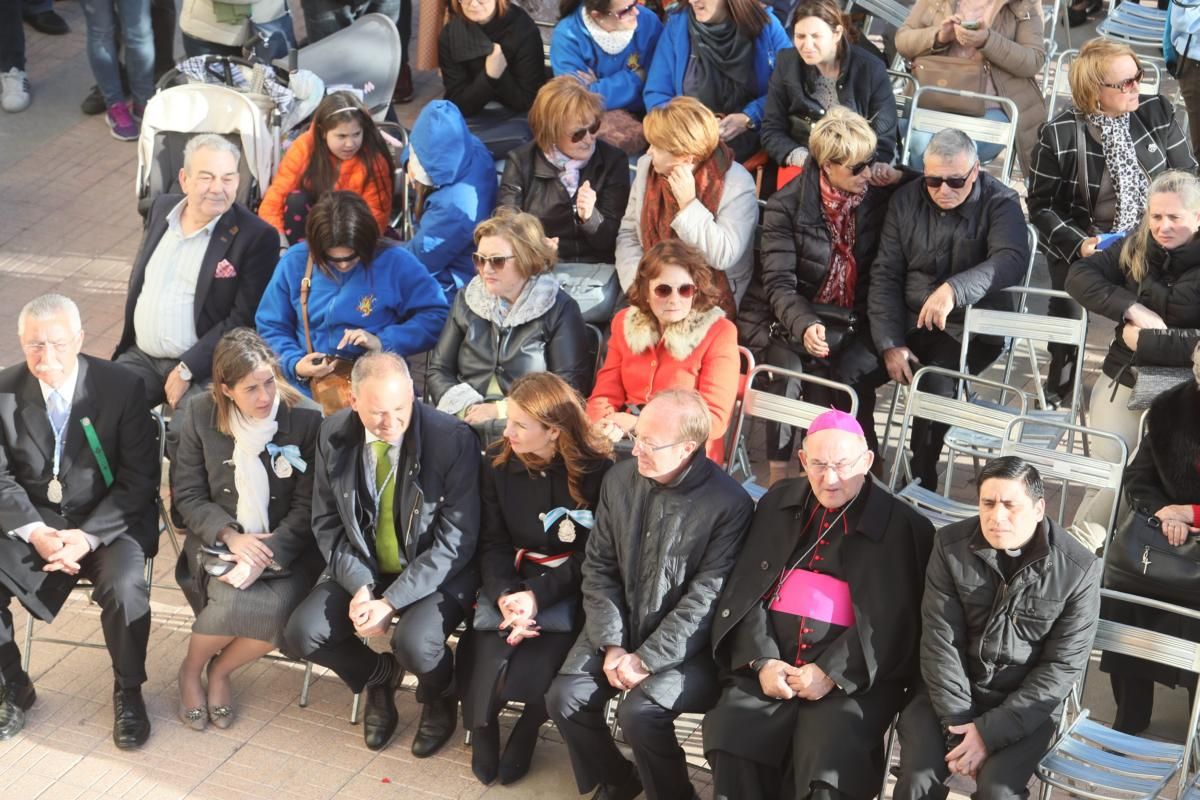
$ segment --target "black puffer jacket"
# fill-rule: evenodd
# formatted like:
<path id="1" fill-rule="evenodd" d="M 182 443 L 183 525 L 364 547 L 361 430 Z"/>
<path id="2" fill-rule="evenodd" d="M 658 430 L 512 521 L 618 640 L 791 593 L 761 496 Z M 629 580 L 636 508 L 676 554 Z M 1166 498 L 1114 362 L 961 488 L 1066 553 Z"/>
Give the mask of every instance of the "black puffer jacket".
<path id="1" fill-rule="evenodd" d="M 1130 506 L 1151 515 L 1165 506 L 1175 504 L 1200 505 L 1200 389 L 1194 381 L 1188 381 L 1159 395 L 1150 406 L 1145 442 L 1150 446 L 1139 447 L 1136 456 L 1125 471 L 1125 490 Z"/>
<path id="2" fill-rule="evenodd" d="M 966 201 L 949 211 L 935 205 L 922 181 L 912 181 L 895 192 L 889 207 L 877 256 L 871 268 L 868 307 L 873 338 L 879 352 L 904 345 L 906 334 L 915 328 L 917 316 L 928 297 L 945 282 L 953 288 L 955 307 L 948 319 L 947 330 L 958 335 L 966 305 L 1013 311 L 1012 296 L 999 290 L 1021 284 L 1031 255 L 1025 221 L 1016 193 L 988 173 L 980 173 Z"/>
<path id="3" fill-rule="evenodd" d="M 741 342 L 757 353 L 767 346 L 770 326 L 777 319 L 798 341 L 806 328 L 819 321 L 811 302 L 825 281 L 832 259 L 832 242 L 821 198 L 819 179 L 820 171 L 810 156 L 801 176 L 769 199 L 765 210 L 760 251 L 761 277 L 751 283 L 739 309 L 738 324 Z M 871 265 L 876 257 L 880 234 L 890 199 L 899 186 L 921 174 L 905 169 L 901 184 L 883 187 L 869 187 L 862 202 L 855 210 L 855 230 L 854 255 L 858 273 L 855 306 L 865 318 Z"/>
<path id="4" fill-rule="evenodd" d="M 927 570 L 922 612 L 921 669 L 933 707 L 943 726 L 974 722 L 989 752 L 995 752 L 1027 736 L 1053 715 L 1087 666 L 1099 611 L 1101 561 L 1055 523 L 1044 520 L 1009 581 L 1005 582 L 995 551 L 984 538 L 978 516 L 947 526 L 938 532 Z"/>
<path id="5" fill-rule="evenodd" d="M 1131 239 L 1127 237 L 1114 246 L 1075 262 L 1068 273 L 1066 288 L 1073 298 L 1090 311 L 1118 321 L 1115 337 L 1102 366 L 1105 375 L 1119 380 L 1123 385 L 1133 386 L 1134 378 L 1128 367 L 1133 364 L 1172 366 L 1191 366 L 1193 349 L 1200 340 L 1200 237 L 1175 250 L 1167 251 L 1150 238 L 1147 251 L 1148 273 L 1139 284 L 1120 267 L 1120 255 Z M 1144 330 L 1139 334 L 1136 355 L 1122 340 L 1123 318 L 1126 310 L 1135 303 L 1140 303 L 1159 315 L 1168 327 L 1164 330 Z"/>
<path id="6" fill-rule="evenodd" d="M 789 154 L 797 147 L 808 147 L 810 128 L 828 112 L 814 97 L 818 69 L 805 63 L 793 47 L 778 53 L 776 66 L 770 78 L 761 131 L 761 142 L 775 163 L 784 164 Z M 890 164 L 896 152 L 898 129 L 895 95 L 889 80 L 885 63 L 870 52 L 852 45 L 846 48 L 836 83 L 839 104 L 859 114 L 869 121 L 878 138 L 876 155 L 879 160 Z"/>
<path id="7" fill-rule="evenodd" d="M 700 451 L 688 467 L 672 484 L 664 485 L 639 475 L 636 459 L 617 463 L 606 475 L 584 561 L 582 589 L 586 620 L 584 630 L 568 655 L 561 671 L 568 674 L 601 673 L 604 647 L 618 645 L 638 655 L 652 674 L 641 686 L 649 697 L 666 708 L 694 706 L 715 702 L 718 689 L 715 664 L 711 654 L 710 634 L 719 596 L 738 554 L 753 516 L 753 503 L 744 490 Z"/>
<path id="8" fill-rule="evenodd" d="M 559 171 L 549 162 L 536 142 L 530 142 L 510 152 L 497 195 L 497 206 L 512 206 L 538 217 L 548 237 L 558 237 L 558 259 L 563 262 L 614 263 L 616 235 L 627 204 L 630 190 L 630 173 L 627 156 L 618 149 L 598 139 L 593 155 L 580 171 L 579 186 L 588 181 L 597 196 L 593 213 L 586 223 L 581 223 L 576 215 L 574 200 L 559 178 Z"/>
<path id="9" fill-rule="evenodd" d="M 528 13 L 510 2 L 507 12 L 482 25 L 453 14 L 439 35 L 438 59 L 445 91 L 445 98 L 456 104 L 466 118 L 478 114 L 489 101 L 498 101 L 512 111 L 525 112 L 530 108 L 537 93 L 546 80 L 542 42 L 537 26 Z M 485 70 L 486 57 L 492 52 L 494 42 L 500 45 L 508 66 L 498 79 L 490 79 Z"/>
<path id="10" fill-rule="evenodd" d="M 588 338 L 577 303 L 559 287 L 551 274 L 536 278 L 526 300 L 512 310 L 504 326 L 496 325 L 487 310 L 492 299 L 479 277 L 475 278 L 456 296 L 452 310 L 432 355 L 426 378 L 426 395 L 435 406 L 451 388 L 464 383 L 485 399 L 493 375 L 506 396 L 516 378 L 535 372 L 548 371 L 557 374 L 580 392 L 585 392 L 591 373 L 588 354 Z M 457 408 L 444 410 L 457 414 Z"/>

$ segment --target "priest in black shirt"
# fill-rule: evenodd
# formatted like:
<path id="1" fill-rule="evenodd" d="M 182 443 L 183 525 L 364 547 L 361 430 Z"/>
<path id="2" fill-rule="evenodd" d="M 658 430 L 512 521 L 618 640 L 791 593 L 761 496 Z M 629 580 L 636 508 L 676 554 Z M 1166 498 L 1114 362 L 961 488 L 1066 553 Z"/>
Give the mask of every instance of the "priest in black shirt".
<path id="1" fill-rule="evenodd" d="M 714 797 L 718 800 L 766 800 L 770 798 L 872 798 L 878 791 L 884 766 L 883 739 L 889 723 L 903 705 L 908 687 L 917 679 L 922 587 L 934 534 L 931 524 L 869 476 L 874 457 L 854 416 L 833 409 L 814 420 L 799 456 L 808 477 L 778 482 L 760 501 L 745 546 L 721 597 L 713 634 L 714 653 L 724 677 L 722 699 L 704 720 L 704 746 L 714 774 Z"/>

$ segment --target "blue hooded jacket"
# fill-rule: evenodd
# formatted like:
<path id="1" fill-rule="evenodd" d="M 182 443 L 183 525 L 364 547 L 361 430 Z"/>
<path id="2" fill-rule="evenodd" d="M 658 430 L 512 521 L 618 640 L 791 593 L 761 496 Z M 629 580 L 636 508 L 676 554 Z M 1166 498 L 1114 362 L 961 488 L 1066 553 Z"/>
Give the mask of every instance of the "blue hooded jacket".
<path id="1" fill-rule="evenodd" d="M 451 101 L 440 99 L 429 102 L 418 116 L 410 137 L 410 146 L 434 185 L 425 202 L 424 209 L 412 239 L 404 245 L 429 271 L 441 286 L 448 302 L 452 302 L 455 293 L 476 274 L 470 257 L 474 249 L 473 234 L 475 226 L 492 215 L 497 184 L 495 164 L 486 146 L 469 130 L 459 109 Z"/>
<path id="2" fill-rule="evenodd" d="M 617 54 L 609 54 L 600 48 L 585 26 L 582 15 L 586 13 L 585 3 L 581 3 L 576 11 L 563 18 L 554 29 L 550 52 L 550 63 L 554 75 L 575 75 L 577 71 L 591 71 L 599 78 L 588 87 L 603 97 L 606 110 L 624 109 L 636 112 L 643 111 L 642 94 L 646 73 L 651 63 L 656 44 L 662 31 L 662 24 L 654 13 L 640 6 L 637 13 L 637 25 L 632 40 L 626 48 Z"/>
<path id="3" fill-rule="evenodd" d="M 647 76 L 643 96 L 646 109 L 651 110 L 682 94 L 684 78 L 691 53 L 691 44 L 688 27 L 690 8 L 671 13 L 668 19 Z M 755 98 L 741 110 L 757 125 L 761 126 L 769 80 L 775 65 L 777 52 L 793 47 L 791 40 L 774 14 L 767 12 L 767 22 L 754 43 Z"/>

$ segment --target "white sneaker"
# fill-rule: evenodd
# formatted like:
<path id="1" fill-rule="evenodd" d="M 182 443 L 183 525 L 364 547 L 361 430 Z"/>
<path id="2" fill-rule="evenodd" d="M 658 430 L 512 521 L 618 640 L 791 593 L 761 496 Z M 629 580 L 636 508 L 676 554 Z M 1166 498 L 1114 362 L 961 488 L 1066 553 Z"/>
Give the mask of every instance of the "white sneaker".
<path id="1" fill-rule="evenodd" d="M 4 111 L 16 113 L 24 110 L 31 104 L 31 98 L 28 78 L 25 72 L 13 66 L 7 73 L 0 73 L 0 106 Z"/>

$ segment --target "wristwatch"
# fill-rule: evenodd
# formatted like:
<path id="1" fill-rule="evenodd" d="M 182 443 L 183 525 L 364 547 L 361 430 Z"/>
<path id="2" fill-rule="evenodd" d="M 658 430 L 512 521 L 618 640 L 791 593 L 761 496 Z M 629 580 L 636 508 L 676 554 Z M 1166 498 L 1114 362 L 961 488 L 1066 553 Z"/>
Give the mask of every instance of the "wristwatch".
<path id="1" fill-rule="evenodd" d="M 180 361 L 177 366 L 177 369 L 180 377 L 184 380 L 188 382 L 192 381 L 193 376 L 191 371 L 185 362 Z"/>

